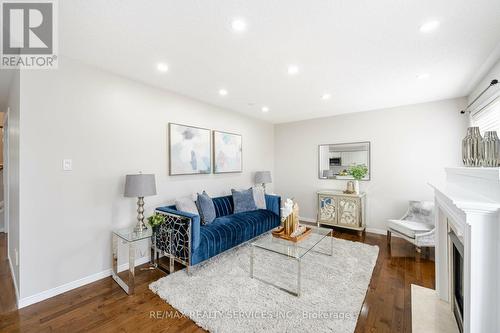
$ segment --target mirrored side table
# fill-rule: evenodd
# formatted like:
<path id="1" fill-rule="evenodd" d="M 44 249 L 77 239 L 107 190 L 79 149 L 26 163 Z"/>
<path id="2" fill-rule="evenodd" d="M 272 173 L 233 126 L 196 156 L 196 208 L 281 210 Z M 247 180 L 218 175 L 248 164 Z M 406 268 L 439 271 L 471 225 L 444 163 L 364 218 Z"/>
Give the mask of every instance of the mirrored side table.
<path id="1" fill-rule="evenodd" d="M 141 232 L 135 232 L 133 227 L 114 230 L 112 236 L 112 278 L 123 288 L 126 293 L 130 295 L 134 294 L 135 278 L 135 267 L 136 247 L 136 243 L 148 239 L 151 243 L 152 229 L 151 227 Z M 127 244 L 128 246 L 129 259 L 128 278 L 126 282 L 118 275 L 118 264 L 119 244 Z M 151 253 L 151 260 L 153 263 L 156 256 L 156 253 Z M 156 248 L 150 244 L 151 249 Z"/>

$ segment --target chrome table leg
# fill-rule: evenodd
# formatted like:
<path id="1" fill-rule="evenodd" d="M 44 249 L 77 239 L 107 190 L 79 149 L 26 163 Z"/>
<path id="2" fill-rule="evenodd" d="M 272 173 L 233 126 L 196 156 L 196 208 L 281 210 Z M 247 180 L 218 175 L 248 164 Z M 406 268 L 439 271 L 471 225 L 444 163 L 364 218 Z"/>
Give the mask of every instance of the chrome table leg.
<path id="1" fill-rule="evenodd" d="M 254 276 L 253 272 L 254 270 L 254 247 L 252 244 L 251 248 L 250 261 L 250 277 L 253 278 Z"/>
<path id="2" fill-rule="evenodd" d="M 301 259 L 299 258 L 297 258 L 298 272 L 297 289 L 297 296 L 300 296 L 301 292 Z"/>
<path id="3" fill-rule="evenodd" d="M 330 248 L 331 246 L 330 251 L 330 255 L 333 256 L 334 250 L 334 240 L 333 233 L 331 233 L 330 236 L 331 241 Z"/>
<path id="4" fill-rule="evenodd" d="M 129 295 L 134 293 L 135 279 L 135 246 L 133 242 L 129 242 L 129 269 L 128 288 L 128 293 Z"/>
<path id="5" fill-rule="evenodd" d="M 173 273 L 174 271 L 174 259 L 171 254 L 170 256 L 169 254 L 169 274 Z"/>

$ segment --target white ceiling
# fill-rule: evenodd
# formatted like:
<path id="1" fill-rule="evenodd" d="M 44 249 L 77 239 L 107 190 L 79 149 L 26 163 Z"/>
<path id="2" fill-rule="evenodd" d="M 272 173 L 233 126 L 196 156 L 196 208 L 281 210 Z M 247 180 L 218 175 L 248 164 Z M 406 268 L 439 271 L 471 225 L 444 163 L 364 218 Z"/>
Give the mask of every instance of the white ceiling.
<path id="1" fill-rule="evenodd" d="M 273 122 L 283 122 L 464 96 L 469 93 L 482 67 L 500 41 L 500 1 L 484 0 L 356 0 L 309 1 L 297 0 L 212 0 L 155 0 L 151 1 L 123 0 L 66 0 L 59 2 L 59 46 L 61 54 L 146 83 L 164 88 L 215 105 Z M 421 24 L 432 19 L 439 19 L 441 28 L 428 35 L 418 31 Z M 245 33 L 235 34 L 231 29 L 231 20 L 236 17 L 244 18 L 249 26 Z M 160 60 L 169 64 L 169 72 L 161 75 L 155 68 Z M 288 64 L 297 64 L 301 70 L 298 75 L 288 76 L 287 69 Z M 420 73 L 430 73 L 429 79 L 416 79 Z M 217 91 L 223 87 L 229 94 L 221 98 Z M 260 111 L 264 104 L 271 109 L 266 115 Z M 320 98 L 326 92 L 332 97 L 326 101 Z"/>

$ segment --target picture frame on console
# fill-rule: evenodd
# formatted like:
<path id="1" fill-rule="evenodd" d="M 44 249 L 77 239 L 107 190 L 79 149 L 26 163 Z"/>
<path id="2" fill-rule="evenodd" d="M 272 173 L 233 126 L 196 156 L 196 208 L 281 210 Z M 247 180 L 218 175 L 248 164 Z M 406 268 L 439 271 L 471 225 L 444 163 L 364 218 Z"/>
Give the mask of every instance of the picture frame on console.
<path id="1" fill-rule="evenodd" d="M 169 123 L 168 129 L 169 165 L 169 175 L 182 175 L 205 174 L 210 174 L 212 169 L 211 133 L 210 129 L 203 128 L 173 123 Z"/>
<path id="2" fill-rule="evenodd" d="M 243 135 L 213 130 L 213 149 L 214 171 L 215 174 L 226 173 L 242 173 L 242 136 Z"/>

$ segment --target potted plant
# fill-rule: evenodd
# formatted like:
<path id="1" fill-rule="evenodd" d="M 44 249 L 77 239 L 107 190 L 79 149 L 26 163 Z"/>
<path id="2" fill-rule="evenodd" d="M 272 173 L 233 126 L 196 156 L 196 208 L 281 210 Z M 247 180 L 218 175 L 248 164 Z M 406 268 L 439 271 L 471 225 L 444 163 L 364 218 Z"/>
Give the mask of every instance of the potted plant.
<path id="1" fill-rule="evenodd" d="M 147 219 L 149 224 L 152 228 L 153 232 L 153 238 L 154 236 L 158 230 L 159 226 L 165 222 L 165 217 L 163 214 L 157 213 L 155 213 Z"/>
<path id="2" fill-rule="evenodd" d="M 367 175 L 368 171 L 368 169 L 366 165 L 354 165 L 349 168 L 349 175 L 350 175 L 355 179 L 354 183 L 355 191 L 356 194 L 359 194 L 360 190 L 359 189 L 359 180 L 362 180 Z"/>

